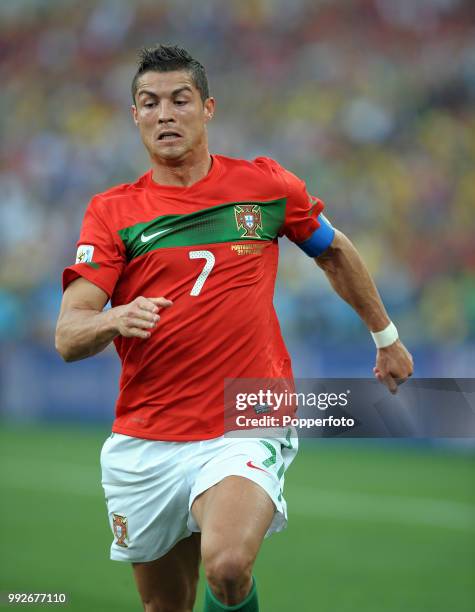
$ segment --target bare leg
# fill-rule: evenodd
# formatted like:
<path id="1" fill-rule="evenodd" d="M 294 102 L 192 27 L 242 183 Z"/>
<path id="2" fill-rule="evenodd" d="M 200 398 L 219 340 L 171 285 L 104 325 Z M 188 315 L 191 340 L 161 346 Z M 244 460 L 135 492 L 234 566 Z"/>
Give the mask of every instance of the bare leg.
<path id="1" fill-rule="evenodd" d="M 163 557 L 151 562 L 133 563 L 134 578 L 146 612 L 192 612 L 195 599 L 199 573 L 200 555 L 200 534 L 193 535 L 177 543 L 174 548 Z"/>
<path id="2" fill-rule="evenodd" d="M 258 485 L 247 478 L 236 476 L 229 476 L 200 495 L 193 503 L 192 510 L 195 519 L 201 529 L 201 553 L 208 583 L 216 597 L 225 605 L 237 605 L 247 597 L 252 585 L 252 568 L 263 539 L 274 515 L 275 507 L 267 493 Z"/>

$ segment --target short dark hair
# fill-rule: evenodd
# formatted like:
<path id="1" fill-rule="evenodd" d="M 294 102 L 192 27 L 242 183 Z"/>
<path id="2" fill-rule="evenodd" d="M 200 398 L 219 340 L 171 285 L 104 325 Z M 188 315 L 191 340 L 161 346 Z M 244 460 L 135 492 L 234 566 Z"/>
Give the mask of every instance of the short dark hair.
<path id="1" fill-rule="evenodd" d="M 207 77 L 205 69 L 201 63 L 195 59 L 184 49 L 176 45 L 164 45 L 158 44 L 152 47 L 144 47 L 140 49 L 138 56 L 138 68 L 132 82 L 132 98 L 135 104 L 135 96 L 137 89 L 137 81 L 142 74 L 149 71 L 165 72 L 179 70 L 185 70 L 190 73 L 194 84 L 199 91 L 203 103 L 209 96 L 209 89 Z"/>

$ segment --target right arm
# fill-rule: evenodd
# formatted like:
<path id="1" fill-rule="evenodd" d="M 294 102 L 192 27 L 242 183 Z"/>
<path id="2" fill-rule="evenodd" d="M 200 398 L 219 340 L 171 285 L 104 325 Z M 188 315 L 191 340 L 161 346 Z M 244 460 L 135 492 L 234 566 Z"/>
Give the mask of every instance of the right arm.
<path id="1" fill-rule="evenodd" d="M 160 318 L 158 313 L 159 308 L 172 306 L 172 302 L 162 297 L 156 298 L 147 298 L 140 296 L 128 304 L 122 305 L 103 311 L 109 296 L 101 289 L 89 281 L 82 277 L 71 282 L 64 293 L 56 329 L 55 342 L 56 349 L 64 360 L 68 362 L 83 359 L 99 353 L 106 348 L 114 338 L 120 335 L 127 337 L 135 337 L 147 340 L 151 335 L 151 329 L 156 326 Z"/>

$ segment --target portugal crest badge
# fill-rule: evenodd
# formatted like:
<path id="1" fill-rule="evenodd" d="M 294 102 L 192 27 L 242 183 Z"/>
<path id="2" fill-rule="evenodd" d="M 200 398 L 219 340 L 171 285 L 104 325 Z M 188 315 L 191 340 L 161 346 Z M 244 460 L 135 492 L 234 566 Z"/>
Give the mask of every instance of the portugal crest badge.
<path id="1" fill-rule="evenodd" d="M 126 541 L 128 537 L 127 526 L 127 517 L 123 516 L 113 513 L 113 530 L 116 540 L 116 544 L 122 547 L 128 548 Z"/>
<path id="2" fill-rule="evenodd" d="M 256 204 L 242 204 L 234 206 L 235 213 L 235 217 L 238 230 L 244 229 L 244 233 L 239 237 L 244 238 L 261 238 L 257 232 L 258 229 L 262 230 L 262 218 L 260 206 Z"/>

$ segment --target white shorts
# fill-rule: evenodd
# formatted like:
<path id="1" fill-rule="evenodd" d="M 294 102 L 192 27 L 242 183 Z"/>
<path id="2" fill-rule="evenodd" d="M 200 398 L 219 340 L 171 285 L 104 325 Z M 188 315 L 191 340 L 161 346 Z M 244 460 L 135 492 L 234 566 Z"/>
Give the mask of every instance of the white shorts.
<path id="1" fill-rule="evenodd" d="M 289 429 L 286 438 L 238 438 L 222 437 L 210 440 L 191 442 L 168 442 L 142 439 L 114 433 L 104 443 L 101 454 L 102 482 L 105 493 L 110 525 L 114 535 L 111 551 L 111 559 L 130 562 L 143 562 L 157 559 L 165 555 L 179 541 L 200 530 L 191 513 L 191 507 L 196 497 L 228 476 L 234 475 L 248 478 L 262 487 L 273 501 L 276 513 L 266 535 L 283 530 L 287 523 L 287 506 L 283 496 L 284 474 L 297 452 L 298 442 L 294 430 Z"/>

